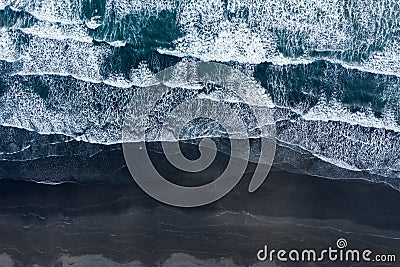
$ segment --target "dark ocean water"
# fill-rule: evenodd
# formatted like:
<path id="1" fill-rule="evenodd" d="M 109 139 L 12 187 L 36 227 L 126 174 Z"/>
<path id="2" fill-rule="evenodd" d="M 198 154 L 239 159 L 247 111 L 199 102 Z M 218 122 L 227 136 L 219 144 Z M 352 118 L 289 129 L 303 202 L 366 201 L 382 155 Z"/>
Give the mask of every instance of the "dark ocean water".
<path id="1" fill-rule="evenodd" d="M 0 0 L 0 178 L 2 227 L 1 242 L 5 265 L 14 261 L 19 265 L 65 265 L 71 262 L 87 266 L 113 266 L 114 262 L 150 265 L 185 266 L 188 261 L 195 265 L 250 265 L 256 263 L 254 252 L 266 242 L 286 247 L 327 246 L 344 235 L 350 244 L 395 253 L 398 248 L 398 210 L 400 166 L 400 6 L 397 0 L 270 1 L 262 0 L 197 0 L 185 1 L 163 0 L 20 0 Z M 136 92 L 152 83 L 156 74 L 179 62 L 216 61 L 236 69 L 256 81 L 270 101 L 276 128 L 277 149 L 270 179 L 256 194 L 247 194 L 244 183 L 219 202 L 200 209 L 184 210 L 161 205 L 140 191 L 126 168 L 121 146 L 123 121 L 127 106 Z M 170 178 L 176 182 L 192 183 L 180 174 L 172 173 Z M 194 183 L 208 181 L 212 175 L 197 174 Z M 226 161 L 215 162 L 211 171 L 221 172 Z M 193 130 L 190 136 L 199 137 L 204 133 Z M 170 171 L 162 160 L 159 168 Z"/>

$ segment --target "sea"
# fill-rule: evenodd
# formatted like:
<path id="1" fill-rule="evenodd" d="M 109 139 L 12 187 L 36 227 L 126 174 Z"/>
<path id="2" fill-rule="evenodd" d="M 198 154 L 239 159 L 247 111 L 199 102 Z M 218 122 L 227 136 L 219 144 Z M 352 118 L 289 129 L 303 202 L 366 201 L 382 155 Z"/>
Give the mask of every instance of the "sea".
<path id="1" fill-rule="evenodd" d="M 374 254 L 400 254 L 400 2 L 395 0 L 108 0 L 0 0 L 0 266 L 356 266 L 366 264 L 358 262 L 308 262 L 260 261 L 256 253 L 266 245 L 273 249 L 322 249 L 335 246 L 338 239 L 345 239 L 349 248 L 370 249 Z M 123 153 L 123 131 L 125 114 L 130 103 L 146 103 L 149 98 L 135 99 L 140 91 L 152 93 L 151 87 L 159 73 L 181 64 L 196 64 L 201 62 L 222 64 L 248 77 L 259 90 L 247 92 L 246 97 L 260 102 L 259 93 L 261 89 L 274 122 L 276 149 L 271 171 L 259 189 L 251 195 L 247 189 L 256 163 L 251 161 L 237 186 L 225 196 L 209 205 L 191 208 L 174 207 L 157 201 L 143 191 L 129 172 Z M 198 157 L 197 139 L 209 136 L 216 142 L 218 159 L 208 171 L 194 176 L 173 169 L 158 149 L 149 149 L 154 163 L 172 182 L 188 186 L 208 183 L 224 171 L 230 155 L 221 147 L 228 143 L 226 133 L 221 134 L 202 120 L 178 141 L 188 157 Z M 180 84 L 169 83 L 174 92 L 161 106 L 168 115 L 185 96 L 188 88 L 179 89 Z M 223 103 L 232 101 L 227 95 L 213 94 L 196 87 L 214 102 Z M 162 140 L 157 135 L 150 140 L 129 140 L 157 147 Z M 394 262 L 386 262 L 384 266 L 399 266 Z M 136 124 L 138 131 L 144 131 L 143 125 Z"/>

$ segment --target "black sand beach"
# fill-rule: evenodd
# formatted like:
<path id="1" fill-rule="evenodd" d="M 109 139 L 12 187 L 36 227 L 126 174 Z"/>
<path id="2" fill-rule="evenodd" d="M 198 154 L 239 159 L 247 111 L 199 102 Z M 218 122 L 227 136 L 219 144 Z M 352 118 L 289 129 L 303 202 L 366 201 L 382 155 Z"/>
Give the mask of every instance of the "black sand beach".
<path id="1" fill-rule="evenodd" d="M 400 254 L 399 192 L 383 184 L 371 184 L 360 181 L 341 181 L 324 179 L 274 170 L 260 189 L 252 194 L 247 193 L 248 173 L 232 192 L 218 202 L 203 207 L 192 209 L 177 208 L 161 204 L 148 196 L 135 185 L 94 185 L 64 184 L 56 186 L 5 180 L 0 181 L 1 202 L 0 207 L 0 250 L 2 254 L 3 265 L 10 263 L 20 266 L 89 266 L 187 266 L 203 264 L 207 266 L 248 266 L 259 263 L 255 255 L 265 244 L 276 249 L 311 248 L 320 249 L 335 245 L 338 238 L 345 238 L 351 248 L 369 249 L 377 253 Z M 338 263 L 334 266 L 350 266 L 349 263 Z M 292 266 L 313 266 L 297 263 Z M 262 266 L 276 266 L 272 262 Z M 279 263 L 280 267 L 292 265 Z M 333 263 L 323 263 L 329 266 Z"/>

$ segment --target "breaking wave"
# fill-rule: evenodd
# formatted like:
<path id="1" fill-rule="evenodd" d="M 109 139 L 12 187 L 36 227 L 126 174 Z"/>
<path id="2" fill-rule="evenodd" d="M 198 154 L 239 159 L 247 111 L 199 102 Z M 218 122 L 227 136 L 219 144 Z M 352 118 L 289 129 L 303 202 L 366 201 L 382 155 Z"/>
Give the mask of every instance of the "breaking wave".
<path id="1" fill-rule="evenodd" d="M 27 161 L 72 154 L 68 147 L 72 144 L 87 146 L 85 156 L 91 155 L 105 146 L 115 146 L 121 142 L 121 127 L 125 107 L 136 88 L 151 84 L 156 73 L 188 57 L 200 60 L 224 62 L 252 76 L 263 87 L 274 103 L 274 115 L 277 122 L 277 136 L 281 148 L 278 152 L 276 166 L 292 167 L 318 176 L 376 179 L 374 175 L 391 180 L 400 177 L 400 89 L 400 4 L 396 1 L 331 0 L 323 2 L 315 0 L 290 1 L 202 0 L 181 1 L 107 0 L 93 2 L 88 0 L 62 0 L 16 1 L 0 0 L 0 122 L 4 136 L 11 140 L 1 145 L 0 161 Z M 348 171 L 334 174 L 323 162 Z M 320 163 L 305 164 L 309 158 L 318 158 Z M 287 151 L 296 151 L 307 159 L 295 156 Z M 18 138 L 10 132 L 19 132 Z M 36 143 L 32 144 L 32 134 Z"/>

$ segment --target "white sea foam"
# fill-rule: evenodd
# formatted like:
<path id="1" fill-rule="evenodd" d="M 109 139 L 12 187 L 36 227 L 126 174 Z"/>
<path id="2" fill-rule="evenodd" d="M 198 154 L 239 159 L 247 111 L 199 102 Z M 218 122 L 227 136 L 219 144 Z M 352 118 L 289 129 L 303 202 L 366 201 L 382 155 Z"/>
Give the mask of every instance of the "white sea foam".
<path id="1" fill-rule="evenodd" d="M 23 10 L 31 14 L 37 18 L 43 21 L 54 22 L 61 22 L 65 24 L 78 24 L 82 22 L 79 16 L 81 8 L 81 1 L 77 0 L 39 0 L 35 1 L 23 0 L 18 1 L 10 1 L 0 6 L 9 6 L 16 10 Z"/>
<path id="2" fill-rule="evenodd" d="M 1 0 L 0 3 L 0 10 L 4 10 L 6 7 L 11 5 L 12 1 L 13 0 Z"/>
<path id="3" fill-rule="evenodd" d="M 35 1 L 23 0 L 14 1 L 8 0 L 0 0 L 0 9 L 4 9 L 8 6 L 14 10 L 23 11 L 27 12 L 40 20 L 54 23 L 59 22 L 66 24 L 81 24 L 84 22 L 81 18 L 82 10 L 84 10 L 83 1 L 77 0 L 39 0 Z M 176 2 L 172 0 L 163 0 L 159 1 L 155 0 L 107 0 L 105 4 L 106 13 L 104 18 L 98 15 L 93 16 L 90 21 L 85 22 L 93 29 L 98 27 L 103 19 L 107 19 L 111 14 L 115 15 L 117 20 L 132 14 L 143 14 L 145 15 L 157 13 L 163 10 L 171 10 L 176 8 Z"/>
<path id="4" fill-rule="evenodd" d="M 40 20 L 37 24 L 24 28 L 17 24 L 14 29 L 0 29 L 0 60 L 22 63 L 16 75 L 46 75 L 71 76 L 81 80 L 62 86 L 75 89 L 56 88 L 59 84 L 44 77 L 43 81 L 50 89 L 48 98 L 44 100 L 18 80 L 0 99 L 0 124 L 31 130 L 46 134 L 59 133 L 87 142 L 110 144 L 120 142 L 121 111 L 132 86 L 144 86 L 151 82 L 154 75 L 143 61 L 136 70 L 132 68 L 129 79 L 119 73 L 111 73 L 105 78 L 99 72 L 104 59 L 112 53 L 112 47 L 105 45 L 94 45 L 85 28 L 96 29 L 106 22 L 120 22 L 130 14 L 152 15 L 164 10 L 177 10 L 179 27 L 184 35 L 175 41 L 176 48 L 171 50 L 161 49 L 157 51 L 179 57 L 190 56 L 207 61 L 235 62 L 257 64 L 264 62 L 271 62 L 276 65 L 307 64 L 319 59 L 339 63 L 346 67 L 366 71 L 400 76 L 399 4 L 396 0 L 378 1 L 354 1 L 350 7 L 345 1 L 293 0 L 286 1 L 246 0 L 228 0 L 226 6 L 223 0 L 193 0 L 180 3 L 178 8 L 175 1 L 111 0 L 107 2 L 104 16 L 95 16 L 85 22 L 79 17 L 82 7 L 79 0 L 62 0 L 16 1 L 0 0 L 0 9 L 10 6 L 14 10 L 24 10 Z M 397 111 L 391 106 L 384 106 L 382 118 L 377 118 L 369 108 L 356 112 L 350 112 L 348 108 L 339 102 L 320 99 L 319 103 L 305 113 L 298 109 L 301 118 L 288 120 L 286 131 L 277 135 L 281 140 L 303 148 L 324 160 L 341 167 L 353 170 L 373 169 L 377 174 L 388 175 L 389 170 L 400 170 L 398 135 L 400 128 L 396 121 Z M 392 95 L 397 102 L 398 88 L 394 87 L 392 91 L 383 92 L 384 97 Z M 110 41 L 111 46 L 123 46 L 127 44 L 124 40 Z M 30 42 L 20 42 L 21 37 L 27 38 Z"/>
<path id="5" fill-rule="evenodd" d="M 85 23 L 88 28 L 93 30 L 97 28 L 102 25 L 101 18 L 101 16 L 94 16 L 89 20 L 91 21 L 86 21 Z"/>
<path id="6" fill-rule="evenodd" d="M 0 31 L 0 60 L 12 62 L 19 61 L 21 65 L 19 73 L 23 74 L 40 73 L 57 73 L 62 74 L 67 73 L 83 79 L 96 80 L 101 80 L 100 70 L 100 66 L 104 58 L 110 51 L 104 46 L 95 46 L 90 43 L 70 39 L 62 40 L 50 39 L 33 35 L 16 30 L 10 31 L 11 30 L 3 31 Z M 21 38 L 29 38 L 29 42 L 17 42 Z"/>
<path id="7" fill-rule="evenodd" d="M 306 120 L 325 121 L 337 121 L 344 122 L 348 123 L 352 125 L 359 125 L 364 127 L 379 128 L 394 131 L 400 133 L 400 126 L 396 121 L 392 110 L 388 110 L 385 112 L 383 112 L 383 118 L 377 118 L 374 114 L 371 108 L 367 108 L 363 111 L 352 112 L 346 107 L 338 101 L 334 100 L 329 101 L 329 103 L 323 98 L 321 98 L 318 104 L 313 107 L 306 113 L 301 117 Z"/>
<path id="8" fill-rule="evenodd" d="M 145 15 L 157 13 L 163 10 L 171 10 L 176 7 L 175 2 L 176 1 L 170 0 L 114 0 L 108 0 L 106 3 L 106 16 L 108 16 L 112 13 L 116 15 L 117 19 L 120 19 L 128 15 L 135 14 L 141 14 Z"/>
<path id="9" fill-rule="evenodd" d="M 336 166 L 353 171 L 365 170 L 370 173 L 392 178 L 400 178 L 400 142 L 399 133 L 390 132 L 384 129 L 373 129 L 341 122 L 331 121 L 321 121 L 317 120 L 309 121 L 301 119 L 289 120 L 280 123 L 280 130 L 276 131 L 278 140 L 293 146 L 299 147 L 319 158 Z"/>
<path id="10" fill-rule="evenodd" d="M 159 49 L 160 53 L 165 53 L 177 56 L 191 56 L 206 61 L 252 63 L 271 62 L 278 65 L 303 63 L 321 59 L 339 62 L 349 67 L 371 72 L 389 74 L 400 76 L 399 22 L 400 6 L 396 0 L 382 1 L 356 1 L 348 6 L 346 2 L 335 0 L 324 1 L 312 0 L 306 0 L 296 1 L 234 0 L 228 1 L 226 8 L 222 0 L 207 1 L 203 0 L 194 0 L 184 3 L 179 18 L 179 24 L 184 36 L 175 41 L 176 49 L 172 50 Z M 232 15 L 229 19 L 224 11 L 230 11 Z M 368 55 L 366 60 L 362 54 Z"/>
<path id="11" fill-rule="evenodd" d="M 125 25 L 119 25 L 127 15 L 136 15 L 138 18 L 143 17 L 144 22 L 148 16 L 156 15 L 163 10 L 173 10 L 176 6 L 176 2 L 171 0 L 154 1 L 140 0 L 107 0 L 104 7 L 105 9 L 105 14 L 100 14 L 98 10 L 94 10 L 94 14 L 88 21 L 82 13 L 87 7 L 83 6 L 83 2 L 79 0 L 41 0 L 35 1 L 21 0 L 16 2 L 5 0 L 0 0 L 0 10 L 8 6 L 13 10 L 26 12 L 39 20 L 38 25 L 33 25 L 32 28 L 36 28 L 36 32 L 41 31 L 41 36 L 46 33 L 48 38 L 63 39 L 76 37 L 75 33 L 69 29 L 74 26 L 93 30 L 99 27 L 104 23 L 110 23 L 117 27 L 125 27 Z M 110 40 L 111 45 L 119 46 L 126 42 L 123 40 Z M 90 38 L 87 36 L 79 36 L 82 38 Z M 50 28 L 56 28 L 56 33 Z M 31 28 L 30 33 L 34 32 Z M 114 29 L 106 29 L 109 31 Z"/>
<path id="12" fill-rule="evenodd" d="M 78 38 L 70 39 L 72 35 L 65 36 L 61 35 L 55 35 L 47 28 L 37 31 L 35 30 L 40 28 L 26 28 L 21 31 L 15 30 L 0 30 L 0 59 L 9 62 L 20 62 L 20 67 L 14 73 L 14 75 L 28 76 L 39 75 L 47 75 L 70 76 L 80 80 L 95 83 L 105 83 L 112 86 L 124 88 L 128 88 L 134 86 L 146 86 L 154 74 L 148 68 L 145 62 L 140 63 L 137 69 L 132 69 L 129 78 L 125 78 L 120 74 L 116 73 L 112 73 L 105 77 L 100 72 L 101 66 L 105 57 L 111 54 L 111 48 L 106 45 L 94 45 L 89 38 L 83 34 Z M 19 43 L 17 40 L 22 37 L 29 38 L 29 42 Z M 50 39 L 48 35 L 52 35 Z"/>
<path id="13" fill-rule="evenodd" d="M 29 88 L 29 84 L 15 80 L 12 87 L 0 98 L 0 125 L 6 125 L 26 129 L 44 134 L 62 134 L 81 141 L 100 144 L 113 144 L 121 142 L 121 129 L 124 107 L 131 96 L 132 91 L 115 87 L 99 86 L 72 79 L 65 80 L 61 86 L 66 89 L 60 90 L 60 84 L 54 81 L 48 80 L 44 77 L 42 81 L 49 89 L 48 95 L 45 99 L 40 97 Z M 322 99 L 319 104 L 297 119 L 289 118 L 285 121 L 281 120 L 277 133 L 278 140 L 304 149 L 325 161 L 342 168 L 352 170 L 367 170 L 373 173 L 389 177 L 394 177 L 393 172 L 400 171 L 400 143 L 398 126 L 390 125 L 391 117 L 375 118 L 369 110 L 353 114 L 342 105 L 334 102 L 328 106 Z M 211 95 L 210 99 L 219 100 Z M 141 69 L 146 71 L 145 66 Z"/>
<path id="14" fill-rule="evenodd" d="M 107 42 L 112 46 L 117 47 L 121 47 L 126 46 L 126 42 L 118 41 L 114 41 L 110 42 Z"/>
<path id="15" fill-rule="evenodd" d="M 264 0 L 249 1 L 245 0 L 229 0 L 226 6 L 222 0 L 194 0 L 180 3 L 170 0 L 159 1 L 129 0 L 120 1 L 110 0 L 106 2 L 106 11 L 104 16 L 94 16 L 86 22 L 79 18 L 82 3 L 77 0 L 41 0 L 32 2 L 23 0 L 15 2 L 4 0 L 0 2 L 0 8 L 7 6 L 28 12 L 42 21 L 22 31 L 47 38 L 60 39 L 75 39 L 86 42 L 92 41 L 83 28 L 95 29 L 107 21 L 113 21 L 116 25 L 129 15 L 147 16 L 156 14 L 164 10 L 178 10 L 178 24 L 184 35 L 175 41 L 177 47 L 173 50 L 159 49 L 159 52 L 180 57 L 189 56 L 208 61 L 251 63 L 256 64 L 264 62 L 270 62 L 277 65 L 306 64 L 319 59 L 323 59 L 363 71 L 400 76 L 399 19 L 400 7 L 396 0 L 380 1 L 356 1 L 350 6 L 339 0 L 320 1 L 316 0 L 286 1 L 278 1 L 272 2 Z M 126 40 L 110 40 L 111 46 L 125 46 Z M 371 48 L 371 52 L 366 59 L 358 60 L 359 54 Z M 227 17 L 225 12 L 230 12 L 231 16 Z M 332 53 L 326 57 L 324 53 Z M 62 23 L 61 27 L 55 23 Z M 346 52 L 350 58 L 345 57 Z"/>
<path id="16" fill-rule="evenodd" d="M 38 37 L 43 38 L 57 40 L 64 40 L 71 39 L 82 42 L 90 43 L 94 40 L 88 34 L 86 29 L 80 25 L 64 25 L 54 24 L 47 22 L 39 22 L 30 27 L 15 28 L 20 30 L 20 31 L 29 35 Z"/>
<path id="17" fill-rule="evenodd" d="M 154 84 L 155 79 L 154 81 L 155 74 L 152 72 L 150 70 L 145 62 L 141 62 L 138 67 L 138 68 L 131 69 L 131 71 L 128 79 L 121 75 L 115 74 L 110 74 L 107 79 L 104 80 L 104 83 L 115 87 L 125 88 L 129 88 L 134 86 L 141 87 L 145 87 Z"/>

